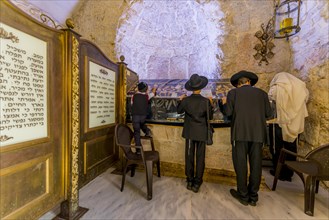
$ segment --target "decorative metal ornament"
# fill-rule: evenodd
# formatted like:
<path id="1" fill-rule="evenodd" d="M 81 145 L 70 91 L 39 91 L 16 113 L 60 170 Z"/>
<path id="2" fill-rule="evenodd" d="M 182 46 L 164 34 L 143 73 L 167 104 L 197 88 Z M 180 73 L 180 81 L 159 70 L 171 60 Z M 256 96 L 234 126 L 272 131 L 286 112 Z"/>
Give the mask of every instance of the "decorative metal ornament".
<path id="1" fill-rule="evenodd" d="M 268 59 L 269 59 L 273 58 L 274 54 L 272 50 L 275 46 L 273 42 L 272 43 L 273 37 L 273 18 L 271 18 L 268 22 L 266 26 L 265 26 L 263 22 L 261 26 L 262 30 L 255 33 L 255 37 L 261 42 L 257 44 L 256 44 L 254 48 L 257 52 L 257 53 L 253 55 L 256 60 L 260 60 L 258 64 L 260 67 L 262 64 L 262 62 L 265 62 L 267 66 L 269 64 Z"/>
<path id="2" fill-rule="evenodd" d="M 41 13 L 40 18 L 41 21 L 46 24 L 50 24 L 48 23 L 50 22 L 54 28 L 59 29 L 63 28 L 63 26 L 57 24 L 54 19 L 53 19 L 49 16 L 43 13 Z"/>
<path id="3" fill-rule="evenodd" d="M 274 19 L 275 23 L 274 24 L 274 38 L 285 38 L 288 40 L 290 36 L 292 36 L 298 33 L 301 29 L 299 25 L 300 13 L 300 9 L 302 1 L 300 0 L 286 0 L 282 1 L 278 0 L 274 0 L 275 2 L 274 15 Z"/>
<path id="4" fill-rule="evenodd" d="M 74 29 L 75 26 L 73 20 L 71 18 L 67 18 L 69 19 L 66 19 L 66 26 L 70 29 Z"/>
<path id="5" fill-rule="evenodd" d="M 13 32 L 7 32 L 2 26 L 0 29 L 0 38 L 4 39 L 8 39 L 12 41 L 14 43 L 19 43 L 19 38 L 12 33 Z"/>

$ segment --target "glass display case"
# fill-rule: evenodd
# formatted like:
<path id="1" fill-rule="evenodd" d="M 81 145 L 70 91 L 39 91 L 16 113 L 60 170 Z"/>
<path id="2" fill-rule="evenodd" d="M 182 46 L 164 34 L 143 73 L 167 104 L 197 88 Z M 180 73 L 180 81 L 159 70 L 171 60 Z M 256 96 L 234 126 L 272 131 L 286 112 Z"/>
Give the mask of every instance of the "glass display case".
<path id="1" fill-rule="evenodd" d="M 186 91 L 184 87 L 186 80 L 142 80 L 149 85 L 149 90 L 154 87 L 158 89 L 155 97 L 150 100 L 147 120 L 149 123 L 178 124 L 183 123 L 184 118 L 184 114 L 177 114 L 177 108 L 179 100 L 179 96 L 184 94 L 189 95 L 192 93 L 190 91 Z M 201 94 L 205 97 L 212 97 L 214 105 L 214 111 L 213 120 L 211 120 L 211 124 L 227 124 L 228 122 L 227 118 L 223 116 L 219 108 L 219 103 L 222 97 L 226 96 L 227 92 L 232 88 L 229 79 L 223 79 L 221 80 L 209 80 L 207 87 L 203 89 Z M 126 111 L 127 121 L 131 121 L 131 97 L 136 91 L 137 83 L 136 86 L 132 87 L 131 88 L 127 95 Z"/>

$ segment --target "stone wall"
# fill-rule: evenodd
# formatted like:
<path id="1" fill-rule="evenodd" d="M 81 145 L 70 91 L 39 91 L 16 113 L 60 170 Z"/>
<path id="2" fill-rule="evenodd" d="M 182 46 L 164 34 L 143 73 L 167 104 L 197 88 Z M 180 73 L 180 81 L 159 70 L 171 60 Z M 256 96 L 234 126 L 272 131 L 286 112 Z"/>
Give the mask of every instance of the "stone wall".
<path id="1" fill-rule="evenodd" d="M 216 19 L 211 19 L 208 14 L 206 18 L 218 23 L 218 27 L 223 33 L 216 38 L 218 48 L 220 52 L 216 57 L 219 67 L 218 78 L 227 78 L 239 70 L 244 69 L 256 72 L 260 78 L 257 86 L 268 92 L 269 84 L 275 73 L 283 71 L 289 72 L 305 81 L 310 92 L 310 96 L 308 104 L 309 116 L 306 120 L 304 133 L 301 138 L 303 145 L 299 150 L 307 153 L 310 149 L 329 142 L 329 84 L 328 37 L 329 27 L 328 1 L 321 0 L 303 1 L 301 11 L 301 17 L 300 21 L 301 31 L 287 41 L 283 39 L 272 40 L 276 46 L 273 51 L 276 55 L 270 60 L 270 64 L 259 66 L 257 61 L 252 57 L 255 53 L 254 47 L 258 40 L 254 35 L 262 23 L 266 25 L 273 13 L 273 1 L 262 1 L 261 5 L 258 1 L 247 0 L 241 1 L 222 1 L 196 0 L 195 3 L 199 4 L 202 10 L 212 12 L 216 15 Z M 76 26 L 75 30 L 84 37 L 98 45 L 109 58 L 116 62 L 121 54 L 117 50 L 121 42 L 117 37 L 132 34 L 122 31 L 121 27 L 127 26 L 136 27 L 129 30 L 140 31 L 137 24 L 132 23 L 132 17 L 140 16 L 142 11 L 146 11 L 144 1 L 132 0 L 99 0 L 97 1 L 83 1 L 73 17 Z M 19 7 L 27 13 L 39 20 L 41 11 L 36 15 L 30 13 L 31 4 L 22 4 L 12 1 Z M 181 16 L 186 17 L 188 21 L 190 11 L 180 10 Z M 172 64 L 180 66 L 177 54 L 173 54 L 172 59 L 177 61 Z M 179 7 L 185 7 L 190 0 L 181 0 Z M 161 74 L 161 65 L 158 70 L 154 67 L 154 75 Z M 132 68 L 133 56 L 128 59 L 128 67 Z M 190 44 L 197 44 L 199 40 L 192 37 Z M 217 11 L 206 9 L 211 6 L 216 6 Z M 147 29 L 146 34 L 152 35 L 152 29 Z M 163 25 L 163 21 L 159 20 L 159 26 Z M 172 24 L 178 20 L 171 20 Z M 172 66 L 173 71 L 178 69 Z M 129 47 L 129 43 L 123 47 Z M 202 25 L 197 28 L 202 29 Z M 143 51 L 142 46 L 139 50 Z"/>
<path id="2" fill-rule="evenodd" d="M 304 155 L 311 150 L 329 142 L 329 9 L 329 1 L 314 0 L 312 1 L 303 1 L 303 4 L 301 14 L 301 32 L 296 36 L 291 39 L 291 45 L 293 56 L 293 61 L 291 64 L 291 72 L 298 77 L 305 81 L 310 94 L 309 100 L 307 106 L 309 114 L 305 121 L 305 130 L 301 137 L 302 142 L 300 144 L 298 149 L 299 153 Z M 327 181 L 324 183 L 328 189 L 329 182 Z"/>
<path id="3" fill-rule="evenodd" d="M 309 116 L 306 120 L 305 125 L 305 130 L 302 138 L 305 143 L 305 149 L 301 149 L 301 151 L 308 151 L 312 148 L 329 142 L 329 54 L 329 22 L 328 1 L 316 0 L 312 1 L 303 1 L 301 13 L 301 31 L 295 36 L 290 39 L 293 55 L 293 61 L 291 64 L 291 73 L 305 81 L 310 92 L 310 96 L 307 107 L 309 112 Z"/>
<path id="4" fill-rule="evenodd" d="M 156 149 L 158 150 L 161 156 L 161 162 L 168 162 L 178 164 L 185 164 L 185 140 L 182 136 L 182 126 L 151 125 L 148 127 L 153 131 L 155 144 Z M 215 128 L 214 139 L 214 144 L 206 147 L 206 168 L 233 170 L 233 166 L 231 158 L 230 132 L 230 128 Z"/>
<path id="5" fill-rule="evenodd" d="M 218 39 L 217 45 L 221 52 L 216 58 L 220 65 L 219 78 L 228 78 L 234 73 L 242 69 L 249 70 L 258 73 L 259 81 L 256 86 L 268 91 L 270 81 L 276 73 L 284 71 L 289 72 L 305 81 L 310 92 L 310 98 L 308 104 L 309 116 L 306 120 L 305 131 L 301 138 L 303 143 L 298 151 L 306 152 L 313 148 L 329 141 L 328 133 L 329 125 L 328 70 L 328 1 L 319 0 L 309 1 L 303 1 L 301 13 L 301 32 L 287 40 L 283 39 L 274 39 L 273 43 L 277 46 L 272 50 L 275 54 L 268 65 L 264 64 L 260 66 L 253 56 L 256 52 L 253 48 L 260 41 L 253 35 L 260 30 L 262 22 L 266 25 L 273 14 L 273 1 L 262 1 L 242 0 L 240 1 L 217 1 L 222 14 L 216 17 L 223 34 Z M 76 31 L 97 44 L 115 62 L 121 54 L 116 50 L 121 42 L 115 37 L 131 34 L 136 31 L 140 33 L 142 31 L 132 18 L 139 16 L 148 9 L 143 6 L 143 1 L 127 0 L 114 0 L 110 1 L 85 1 L 73 18 L 76 24 Z M 163 153 L 165 159 L 176 160 L 172 157 L 182 145 L 182 140 L 177 144 L 169 140 L 161 139 L 166 144 L 173 145 L 170 152 Z M 134 57 L 126 53 L 128 67 L 132 68 Z M 163 66 L 160 65 L 158 70 L 153 68 L 155 76 L 161 76 Z M 204 7 L 211 4 L 206 0 L 195 0 Z M 221 137 L 219 141 L 227 144 L 226 149 L 229 144 L 225 142 L 229 137 Z M 148 39 L 154 32 L 148 28 L 145 34 L 149 34 Z M 192 37 L 190 44 L 198 44 L 197 40 Z M 124 44 L 125 51 L 130 51 L 129 45 Z M 142 47 L 138 47 L 140 51 L 147 50 Z M 219 148 L 208 149 L 215 152 Z M 130 29 L 121 28 L 128 25 Z M 159 26 L 163 26 L 160 19 Z M 127 33 L 121 30 L 130 30 Z M 177 130 L 173 128 L 170 132 Z M 161 133 L 168 130 L 164 129 Z M 175 59 L 175 53 L 172 58 Z"/>
<path id="6" fill-rule="evenodd" d="M 81 4 L 80 8 L 76 10 L 76 13 L 72 16 L 75 24 L 75 31 L 82 35 L 82 37 L 87 39 L 93 42 L 113 61 L 120 61 L 117 56 L 115 49 L 115 40 L 117 32 L 117 29 L 120 24 L 118 23 L 119 19 L 128 5 L 129 0 L 128 1 L 122 0 L 96 0 L 98 1 L 90 0 L 92 1 L 86 0 Z"/>
<path id="7" fill-rule="evenodd" d="M 275 54 L 273 58 L 269 60 L 270 64 L 266 65 L 263 62 L 262 66 L 258 66 L 258 61 L 254 59 L 253 55 L 255 54 L 254 46 L 259 43 L 258 39 L 254 36 L 257 31 L 261 30 L 261 24 L 267 25 L 268 22 L 273 14 L 273 1 L 262 1 L 262 4 L 258 1 L 220 1 L 222 9 L 225 13 L 225 21 L 227 29 L 225 39 L 221 46 L 224 54 L 224 61 L 222 65 L 223 73 L 225 77 L 229 77 L 234 73 L 242 69 L 247 69 L 259 74 L 260 78 L 259 83 L 270 82 L 274 73 L 280 72 L 285 70 L 288 68 L 291 61 L 291 53 L 289 43 L 283 40 L 276 39 L 272 41 L 276 47 L 272 50 Z M 260 84 L 262 88 L 267 89 L 266 85 Z"/>
<path id="8" fill-rule="evenodd" d="M 216 59 L 219 64 L 218 78 L 228 78 L 234 73 L 242 69 L 253 71 L 260 75 L 260 87 L 267 89 L 268 83 L 275 72 L 287 71 L 291 62 L 291 55 L 290 44 L 284 40 L 274 40 L 276 46 L 273 51 L 275 55 L 270 61 L 269 65 L 258 66 L 258 62 L 253 56 L 256 52 L 253 48 L 260 41 L 253 35 L 261 29 L 261 23 L 267 24 L 273 13 L 273 1 L 262 1 L 261 5 L 258 1 L 217 1 L 221 10 L 221 14 L 216 16 L 219 28 L 223 30 L 223 35 L 218 37 L 216 44 L 222 53 L 208 59 Z M 122 42 L 116 39 L 116 35 L 132 35 L 136 32 L 140 33 L 144 31 L 141 40 L 145 40 L 145 35 L 152 36 L 153 32 L 149 28 L 146 32 L 140 28 L 139 24 L 134 23 L 133 17 L 141 16 L 141 13 L 148 9 L 143 7 L 142 1 L 128 1 L 118 0 L 116 1 L 86 1 L 73 17 L 76 24 L 76 31 L 86 38 L 96 43 L 112 60 L 117 61 L 120 54 L 116 49 L 121 48 L 118 44 Z M 162 78 L 164 65 L 158 65 L 158 69 L 154 67 L 152 70 L 155 78 Z M 135 55 L 125 54 L 128 67 L 133 68 Z M 200 4 L 204 8 L 214 1 L 199 0 L 195 1 Z M 151 50 L 152 46 L 144 46 L 140 46 L 138 50 L 144 52 L 146 57 L 147 50 Z M 199 40 L 191 36 L 189 44 L 197 44 Z M 177 78 L 177 71 L 172 75 L 168 74 L 168 78 Z M 188 19 L 189 10 L 184 11 L 180 10 L 180 13 L 186 13 L 185 17 Z M 177 61 L 177 54 L 173 53 L 171 58 Z M 208 57 L 206 50 L 200 57 Z M 131 28 L 121 29 L 122 26 L 128 26 Z M 130 30 L 122 34 L 121 30 Z M 131 48 L 126 48 L 126 52 L 132 50 Z M 149 60 L 148 63 L 142 65 L 152 65 Z M 162 27 L 161 19 L 158 25 Z M 188 0 L 179 2 L 191 2 Z M 157 53 L 162 54 L 161 49 Z M 128 47 L 131 45 L 124 45 L 124 47 Z M 202 26 L 198 28 L 202 31 Z M 177 21 L 172 20 L 173 24 Z M 158 58 L 153 61 L 157 62 Z M 194 56 L 190 56 L 192 60 Z"/>

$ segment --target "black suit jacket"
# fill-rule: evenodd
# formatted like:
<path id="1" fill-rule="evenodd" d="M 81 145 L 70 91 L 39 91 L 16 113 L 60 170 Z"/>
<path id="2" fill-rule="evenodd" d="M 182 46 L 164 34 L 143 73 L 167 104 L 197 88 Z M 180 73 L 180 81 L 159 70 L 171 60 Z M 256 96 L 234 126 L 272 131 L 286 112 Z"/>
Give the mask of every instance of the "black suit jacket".
<path id="1" fill-rule="evenodd" d="M 211 120 L 213 116 L 212 109 L 209 99 L 204 97 L 199 94 L 192 94 L 191 96 L 184 98 L 178 105 L 177 110 L 178 114 L 185 113 L 184 121 L 184 125 L 182 135 L 184 138 L 199 141 L 207 141 L 207 114 L 206 110 L 208 104 L 209 117 Z"/>
<path id="2" fill-rule="evenodd" d="M 231 141 L 247 141 L 263 143 L 266 141 L 266 119 L 271 117 L 272 113 L 268 96 L 266 92 L 258 88 L 247 85 L 237 88 L 236 88 L 229 91 L 227 97 L 227 102 L 224 106 L 223 113 L 231 118 Z"/>

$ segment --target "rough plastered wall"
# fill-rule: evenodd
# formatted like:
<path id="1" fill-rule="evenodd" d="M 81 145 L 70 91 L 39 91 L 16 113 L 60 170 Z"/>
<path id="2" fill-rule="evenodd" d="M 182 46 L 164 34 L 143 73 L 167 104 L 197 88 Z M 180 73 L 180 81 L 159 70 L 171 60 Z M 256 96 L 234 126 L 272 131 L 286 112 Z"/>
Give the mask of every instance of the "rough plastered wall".
<path id="1" fill-rule="evenodd" d="M 75 25 L 75 31 L 80 34 L 85 38 L 95 43 L 111 60 L 116 62 L 119 61 L 115 49 L 115 41 L 117 30 L 118 25 L 118 21 L 124 10 L 127 6 L 127 1 L 121 0 L 84 0 L 76 11 L 76 12 L 72 17 L 74 21 Z"/>
<path id="2" fill-rule="evenodd" d="M 238 0 L 230 1 L 212 1 L 198 0 L 191 2 L 191 0 L 169 1 L 163 1 L 160 8 L 155 1 L 114 0 L 112 1 L 84 1 L 81 7 L 73 17 L 76 26 L 75 30 L 83 36 L 97 44 L 112 60 L 117 61 L 119 56 L 125 51 L 126 62 L 130 68 L 140 74 L 142 79 L 148 65 L 152 71 L 152 76 L 145 74 L 146 78 L 167 78 L 171 79 L 180 78 L 187 78 L 194 70 L 201 74 L 198 70 L 207 70 L 208 66 L 207 58 L 215 60 L 218 67 L 217 78 L 228 78 L 236 72 L 243 69 L 252 71 L 258 74 L 259 78 L 257 85 L 267 91 L 269 83 L 275 73 L 288 70 L 292 61 L 290 43 L 284 40 L 274 40 L 275 47 L 273 51 L 275 55 L 270 61 L 269 65 L 260 66 L 253 56 L 256 52 L 253 48 L 260 41 L 253 35 L 261 29 L 262 22 L 266 25 L 273 13 L 273 1 Z M 153 126 L 156 145 L 161 154 L 161 161 L 184 164 L 184 140 L 181 136 L 181 127 Z M 231 152 L 229 128 L 217 128 L 215 135 L 215 144 L 207 149 L 206 167 L 215 168 L 232 170 Z M 182 47 L 182 43 L 187 46 L 194 45 L 197 53 Z M 207 47 L 217 47 L 215 53 L 207 52 Z M 198 65 L 193 68 L 188 63 L 197 62 Z M 190 53 L 189 57 L 184 56 L 184 52 Z M 211 36 L 207 36 L 208 31 L 212 32 Z M 180 37 L 185 41 L 179 41 Z M 205 18 L 199 17 L 204 14 Z M 177 30 L 181 30 L 178 35 Z M 162 29 L 165 33 L 161 34 Z"/>
<path id="3" fill-rule="evenodd" d="M 224 56 L 224 61 L 222 65 L 223 74 L 226 79 L 234 73 L 242 69 L 246 69 L 257 73 L 259 77 L 259 81 L 256 86 L 268 91 L 269 87 L 269 84 L 275 73 L 287 70 L 288 69 L 292 59 L 290 46 L 288 42 L 280 39 L 275 39 L 272 41 L 276 47 L 272 50 L 275 54 L 273 58 L 268 60 L 270 63 L 266 66 L 264 62 L 261 66 L 257 65 L 259 61 L 254 59 L 255 50 L 253 49 L 256 44 L 260 42 L 254 35 L 257 31 L 261 30 L 261 24 L 266 25 L 273 15 L 273 1 L 259 1 L 245 0 L 243 1 L 220 1 L 222 9 L 225 13 L 226 33 L 225 41 L 221 45 Z"/>
<path id="4" fill-rule="evenodd" d="M 307 106 L 309 114 L 305 122 L 305 130 L 302 137 L 306 144 L 304 148 L 298 149 L 302 152 L 307 152 L 312 148 L 316 147 L 329 142 L 329 54 L 329 2 L 322 0 L 313 0 L 311 1 L 303 1 L 301 13 L 301 32 L 295 37 L 291 38 L 291 43 L 293 54 L 293 60 L 291 68 L 292 73 L 306 82 L 310 95 Z"/>
<path id="5" fill-rule="evenodd" d="M 159 152 L 161 157 L 161 161 L 173 163 L 178 164 L 185 164 L 185 140 L 181 136 L 183 127 L 179 126 L 154 125 L 149 125 L 149 128 L 154 132 L 155 147 Z M 229 137 L 230 133 L 230 128 L 215 128 L 215 131 L 213 139 L 214 141 L 214 145 L 206 147 L 206 168 L 220 169 L 229 170 L 233 170 L 233 164 L 231 160 L 232 155 L 231 150 L 231 146 Z"/>
<path id="6" fill-rule="evenodd" d="M 180 17 L 161 19 L 152 19 L 152 12 L 159 7 L 155 4 L 145 4 L 153 1 L 131 0 L 84 0 L 73 17 L 76 26 L 75 30 L 83 36 L 98 45 L 112 61 L 117 61 L 122 51 L 129 51 L 138 50 L 145 54 L 149 50 L 156 54 L 163 54 L 161 47 L 149 46 L 147 48 L 138 41 L 158 42 L 152 36 L 159 37 L 158 30 L 164 27 L 171 31 L 176 31 L 170 27 L 183 21 L 183 33 L 179 36 L 191 45 L 200 45 L 204 47 L 218 45 L 211 57 L 205 48 L 198 55 L 200 59 L 179 57 L 182 53 L 181 46 L 173 40 L 165 41 L 176 52 L 171 54 L 167 59 L 172 60 L 170 71 L 166 73 L 168 78 L 179 78 L 176 73 L 185 67 L 180 63 L 198 61 L 196 66 L 209 65 L 203 57 L 217 61 L 218 78 L 228 78 L 234 73 L 242 69 L 253 71 L 260 77 L 257 86 L 268 92 L 268 86 L 274 74 L 283 71 L 290 72 L 305 81 L 310 92 L 310 98 L 308 104 L 309 116 L 306 120 L 305 131 L 301 137 L 304 144 L 299 150 L 307 153 L 310 149 L 329 142 L 329 83 L 328 38 L 329 28 L 328 1 L 322 0 L 303 1 L 301 11 L 301 32 L 287 40 L 281 39 L 272 40 L 276 46 L 273 51 L 275 55 L 270 61 L 269 65 L 258 66 L 258 62 L 252 56 L 256 53 L 253 48 L 258 41 L 254 36 L 255 32 L 259 30 L 262 23 L 266 24 L 272 15 L 273 7 L 273 1 L 236 0 L 232 1 L 220 0 L 216 1 L 204 0 L 196 0 L 191 5 L 191 0 L 169 1 L 161 1 L 170 3 L 164 9 L 177 8 L 176 12 L 170 12 L 172 16 L 179 13 Z M 147 59 L 136 61 L 133 53 L 124 54 L 129 67 L 143 75 L 143 71 L 139 72 L 139 67 L 149 63 L 156 78 L 162 78 L 163 65 L 157 65 L 159 56 L 152 60 Z M 193 13 L 203 19 L 204 23 L 197 22 L 188 15 Z M 20 8 L 29 13 L 31 5 L 17 4 Z M 200 44 L 200 37 L 212 39 L 205 44 Z M 207 30 L 213 30 L 215 35 L 207 36 Z M 197 67 L 193 70 L 200 70 L 207 69 L 207 67 Z M 191 69 L 187 69 L 182 72 L 189 74 Z M 209 25 L 210 29 L 205 29 L 203 25 Z M 227 139 L 228 135 L 220 139 Z M 182 10 L 186 7 L 190 10 Z M 200 17 L 204 14 L 205 18 Z M 199 5 L 202 10 L 197 7 Z M 190 32 L 192 36 L 188 36 Z"/>
<path id="7" fill-rule="evenodd" d="M 204 74 L 215 61 L 217 68 L 216 76 L 209 78 L 226 78 L 242 69 L 253 71 L 259 74 L 260 80 L 258 86 L 267 90 L 267 86 L 274 73 L 287 70 L 291 62 L 290 43 L 283 40 L 274 40 L 275 47 L 273 51 L 275 55 L 270 61 L 269 65 L 260 66 L 253 56 L 256 52 L 253 48 L 260 41 L 253 35 L 262 28 L 259 26 L 263 23 L 267 24 L 273 13 L 273 1 L 238 0 L 234 1 L 185 0 L 175 1 L 160 1 L 167 11 L 162 11 L 156 1 L 117 0 L 105 1 L 99 1 L 84 1 L 81 7 L 73 17 L 76 25 L 76 31 L 86 38 L 96 43 L 112 60 L 117 61 L 119 56 L 125 52 L 126 61 L 129 67 L 140 74 L 142 79 L 146 72 L 151 71 L 145 78 L 186 78 L 193 73 Z M 189 52 L 183 48 L 178 39 L 185 39 L 186 46 L 195 45 L 195 51 Z M 168 32 L 159 35 L 161 30 Z M 166 33 L 170 33 L 170 37 L 166 37 Z M 189 56 L 185 55 L 182 51 L 187 52 Z M 199 65 L 193 66 L 193 62 Z M 175 10 L 169 13 L 168 10 Z M 217 47 L 215 51 L 211 49 Z"/>

